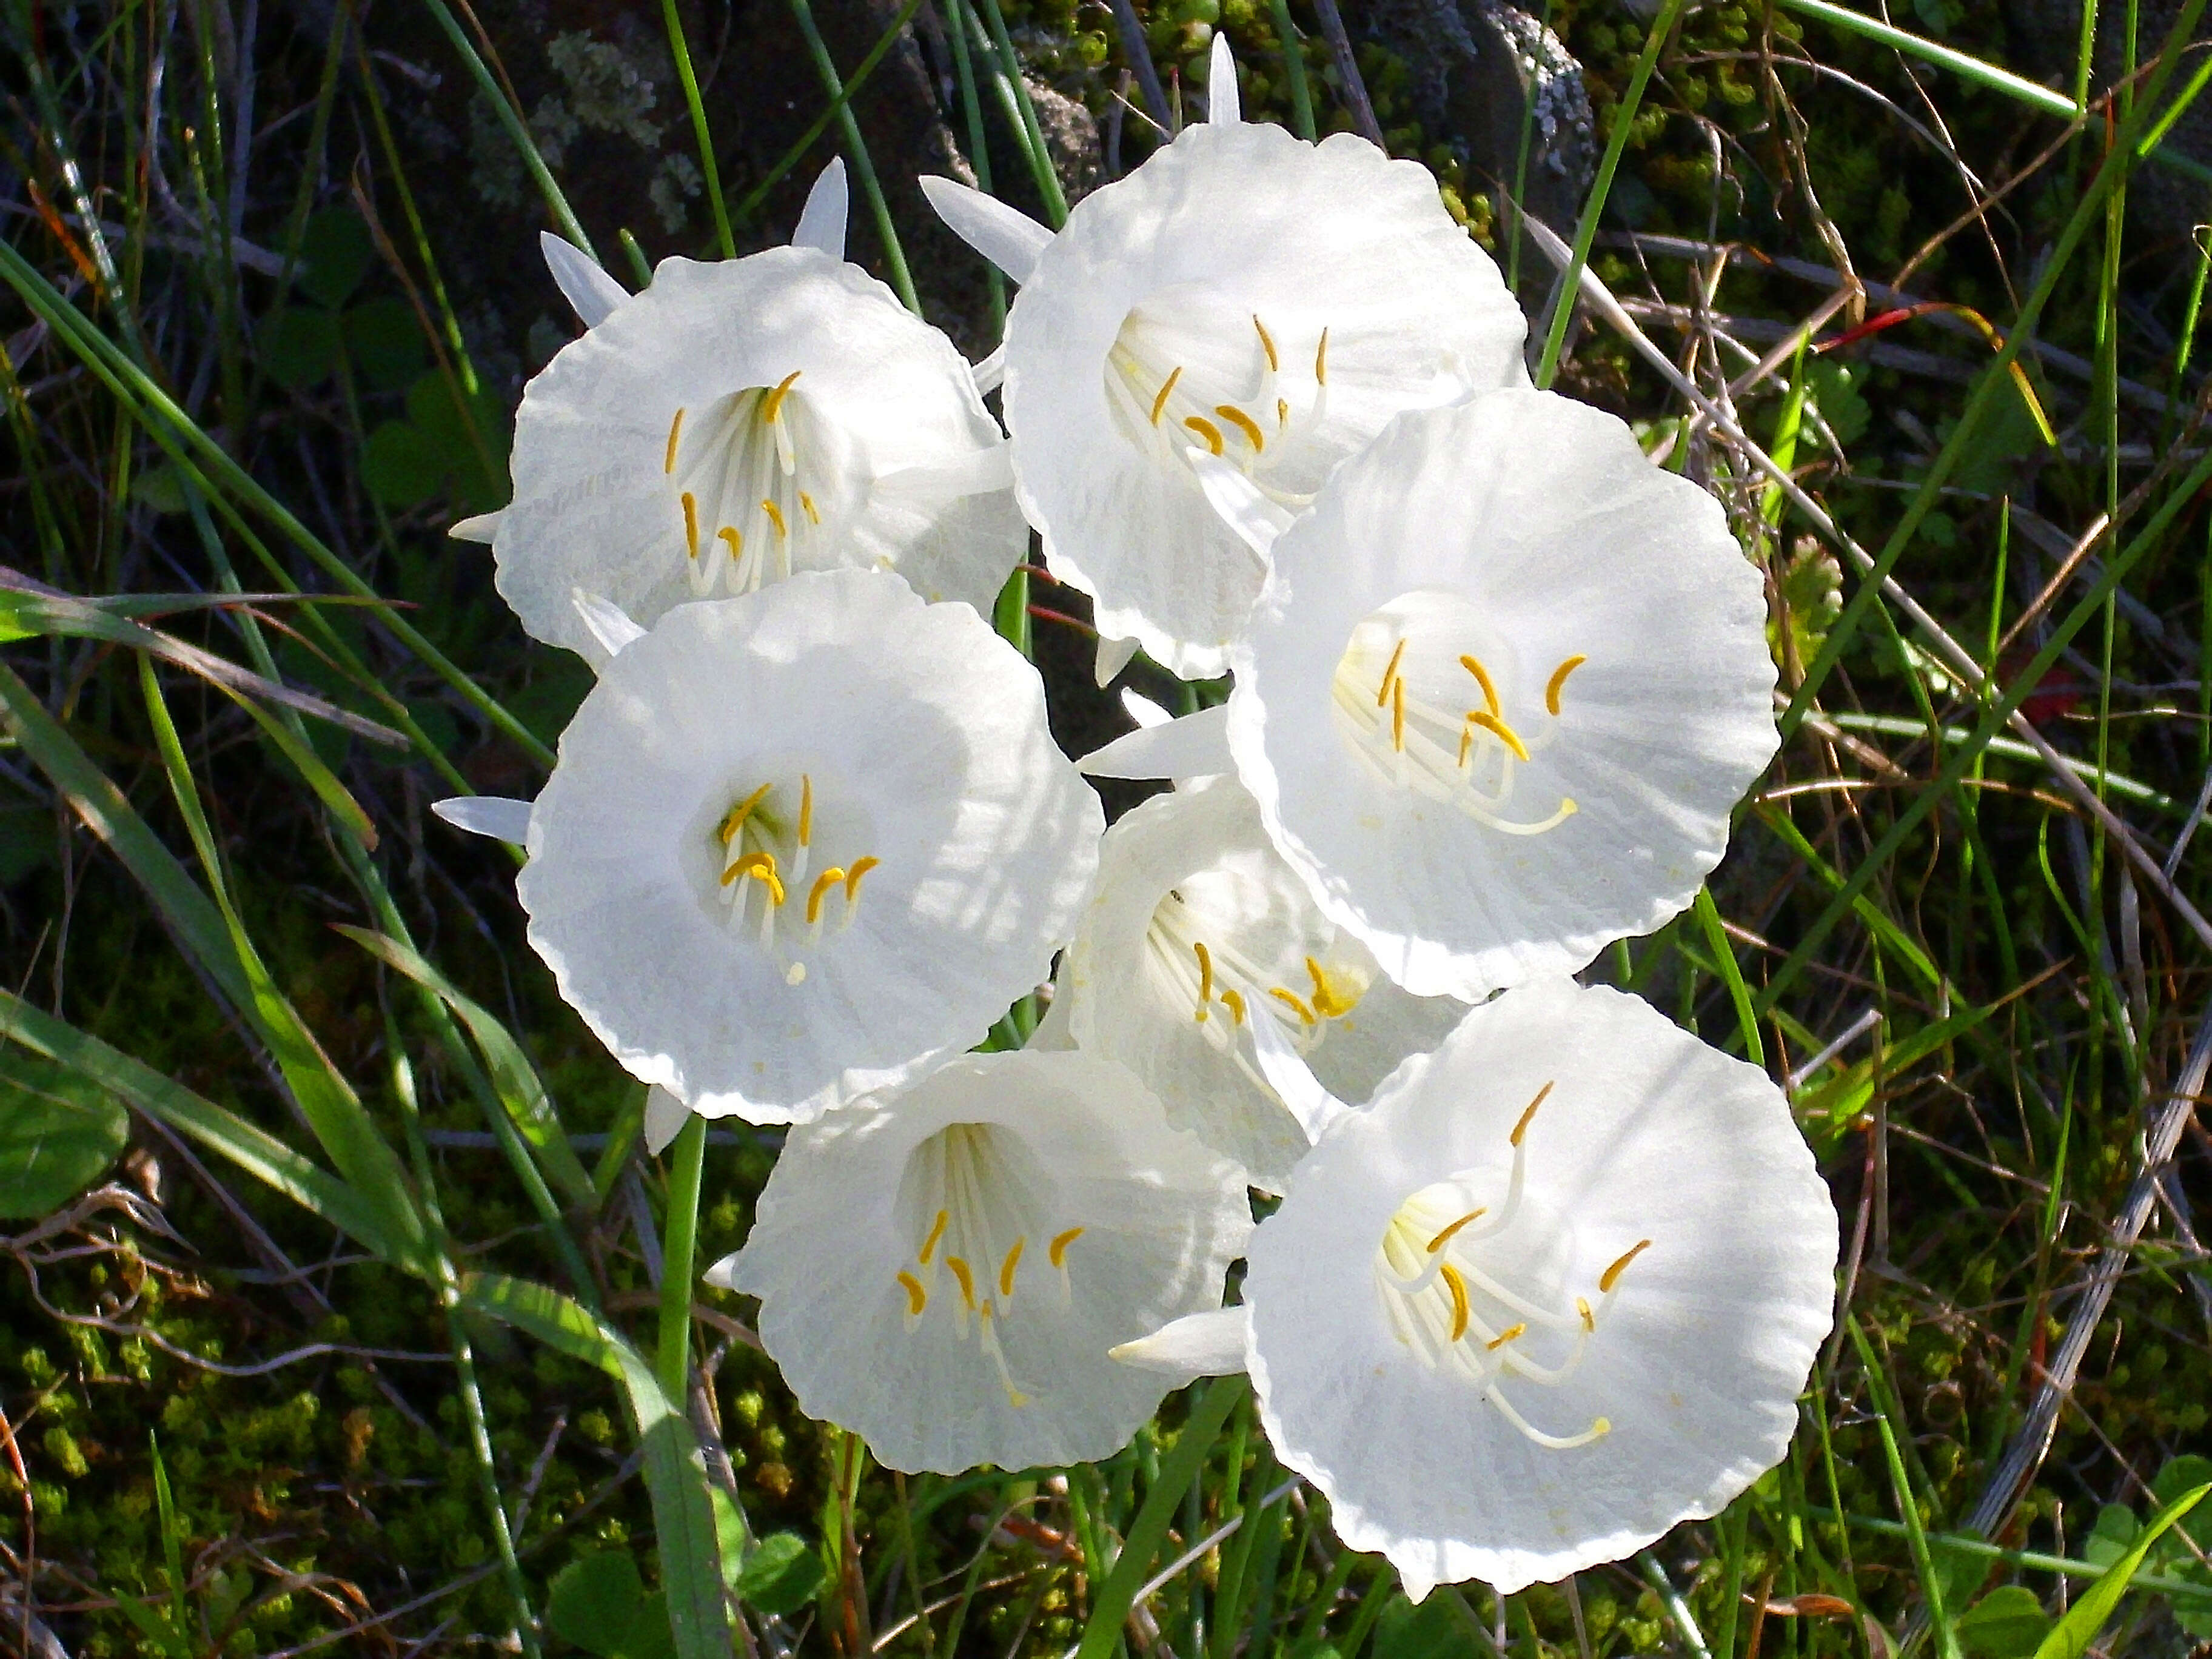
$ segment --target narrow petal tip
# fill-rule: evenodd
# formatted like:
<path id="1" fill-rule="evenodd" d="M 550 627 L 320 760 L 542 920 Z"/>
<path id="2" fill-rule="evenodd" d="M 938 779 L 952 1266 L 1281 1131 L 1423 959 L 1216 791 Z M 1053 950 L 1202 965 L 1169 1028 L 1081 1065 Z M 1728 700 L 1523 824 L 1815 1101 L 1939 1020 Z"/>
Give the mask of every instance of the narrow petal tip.
<path id="1" fill-rule="evenodd" d="M 551 232 L 540 232 L 540 248 L 552 277 L 586 329 L 595 326 L 630 295 L 587 254 Z"/>
<path id="2" fill-rule="evenodd" d="M 824 168 L 810 191 L 792 239 L 793 246 L 811 247 L 841 261 L 844 258 L 847 243 L 848 196 L 845 161 L 837 156 Z"/>
<path id="3" fill-rule="evenodd" d="M 988 194 L 957 181 L 938 175 L 922 175 L 918 182 L 933 208 L 952 231 L 1018 284 L 1028 282 L 1039 256 L 1054 234 L 1046 227 Z"/>
<path id="4" fill-rule="evenodd" d="M 530 801 L 495 796 L 466 796 L 445 799 L 432 805 L 433 813 L 443 821 L 465 831 L 520 845 L 526 842 L 533 804 Z"/>
<path id="5" fill-rule="evenodd" d="M 1233 56 L 1226 33 L 1217 31 L 1212 39 L 1206 84 L 1207 122 L 1212 125 L 1233 125 L 1241 123 L 1241 101 Z"/>

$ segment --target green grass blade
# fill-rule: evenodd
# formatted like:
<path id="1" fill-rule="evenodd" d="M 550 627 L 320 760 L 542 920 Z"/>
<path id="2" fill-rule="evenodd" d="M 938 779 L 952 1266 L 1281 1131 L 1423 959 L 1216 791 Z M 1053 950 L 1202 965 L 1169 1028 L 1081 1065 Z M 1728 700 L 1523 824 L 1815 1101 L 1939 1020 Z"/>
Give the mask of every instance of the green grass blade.
<path id="1" fill-rule="evenodd" d="M 665 1231 L 662 1284 L 658 1328 L 657 1374 L 662 1389 L 673 1399 L 682 1400 L 686 1393 L 698 1210 L 706 1138 L 706 1119 L 696 1113 L 688 1115 L 672 1146 Z"/>
<path id="2" fill-rule="evenodd" d="M 892 288 L 910 312 L 921 314 L 906 258 L 869 152 L 857 120 L 850 108 L 846 87 L 814 20 L 809 0 L 789 1 L 841 127 L 854 169 L 874 221 Z"/>
<path id="3" fill-rule="evenodd" d="M 1944 1604 L 1942 1583 L 1935 1567 L 1893 1422 L 1894 1411 L 1879 1362 L 1855 1315 L 1845 1314 L 1850 1336 L 1859 1353 L 1874 1400 L 1874 1416 L 1895 1498 L 1906 1533 L 1908 1544 L 1943 1659 L 1962 1659 L 1953 1621 Z"/>
<path id="4" fill-rule="evenodd" d="M 1752 1064 L 1765 1067 L 1764 1048 L 1752 999 L 1709 887 L 1701 887 L 1694 902 L 1695 911 L 1735 1011 L 1743 1051 Z"/>
<path id="5" fill-rule="evenodd" d="M 714 220 L 719 247 L 724 258 L 735 258 L 736 252 L 720 180 L 714 143 L 676 0 L 663 0 L 663 15 L 666 34 L 692 125 L 707 194 Z"/>
<path id="6" fill-rule="evenodd" d="M 2149 1551 L 2165 1532 L 2193 1510 L 2212 1487 L 2204 1484 L 2185 1492 L 2160 1511 L 2144 1527 L 2125 1554 L 2113 1563 L 2072 1606 L 2038 1647 L 2033 1659 L 2082 1659 L 2132 1583 Z"/>
<path id="7" fill-rule="evenodd" d="M 737 205 L 731 216 L 737 222 L 750 222 L 774 187 L 799 165 L 829 127 L 844 115 L 850 103 L 918 11 L 922 0 L 906 0 L 899 12 L 829 104 Z"/>

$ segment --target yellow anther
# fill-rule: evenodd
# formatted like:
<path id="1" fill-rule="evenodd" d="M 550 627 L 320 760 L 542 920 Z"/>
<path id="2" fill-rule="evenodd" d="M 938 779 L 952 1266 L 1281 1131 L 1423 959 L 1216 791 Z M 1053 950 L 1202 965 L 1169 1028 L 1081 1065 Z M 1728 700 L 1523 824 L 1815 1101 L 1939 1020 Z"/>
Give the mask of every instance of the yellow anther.
<path id="1" fill-rule="evenodd" d="M 1275 345 L 1269 333 L 1255 313 L 1251 319 L 1267 357 L 1270 372 L 1279 371 L 1279 362 Z"/>
<path id="2" fill-rule="evenodd" d="M 1587 1431 L 1589 1438 L 1593 1440 L 1603 1437 L 1611 1432 L 1611 1425 L 1608 1419 L 1601 1415 L 1594 1419 L 1590 1429 Z"/>
<path id="3" fill-rule="evenodd" d="M 1225 440 L 1219 428 L 1212 422 L 1200 416 L 1193 416 L 1184 418 L 1183 424 L 1205 440 L 1212 454 L 1219 457 L 1224 452 Z"/>
<path id="4" fill-rule="evenodd" d="M 811 497 L 807 492 L 800 491 L 799 498 L 802 507 L 811 522 L 817 526 L 821 523 L 820 514 Z"/>
<path id="5" fill-rule="evenodd" d="M 1509 1144 L 1516 1148 L 1520 1146 L 1528 1127 L 1539 1109 L 1553 1088 L 1555 1080 L 1547 1082 L 1534 1097 L 1518 1121 L 1509 1138 Z"/>
<path id="6" fill-rule="evenodd" d="M 1151 424 L 1157 428 L 1159 424 L 1170 398 L 1183 370 L 1179 365 L 1170 374 L 1160 388 L 1154 400 L 1151 412 Z"/>
<path id="7" fill-rule="evenodd" d="M 774 501 L 763 497 L 760 503 L 762 509 L 770 519 L 780 538 L 787 538 L 789 533 L 787 523 L 782 512 Z"/>
<path id="8" fill-rule="evenodd" d="M 777 420 L 782 401 L 802 371 L 794 370 L 781 381 L 765 398 L 762 406 L 762 414 L 764 423 L 773 423 Z"/>
<path id="9" fill-rule="evenodd" d="M 1465 1334 L 1470 1322 L 1471 1314 L 1468 1290 L 1464 1279 L 1454 1267 L 1446 1262 L 1440 1267 L 1440 1275 L 1449 1293 L 1453 1307 L 1453 1321 L 1449 1340 L 1456 1343 Z"/>
<path id="10" fill-rule="evenodd" d="M 1394 750 L 1402 753 L 1404 747 L 1405 708 L 1405 684 L 1402 678 L 1392 679 L 1392 737 Z"/>
<path id="11" fill-rule="evenodd" d="M 972 1274 L 968 1262 L 963 1258 L 948 1255 L 945 1259 L 945 1264 L 958 1282 L 963 1301 L 969 1309 L 974 1310 L 976 1306 Z"/>
<path id="12" fill-rule="evenodd" d="M 1063 1267 L 1067 1247 L 1085 1232 L 1085 1229 L 1080 1225 L 1064 1231 L 1053 1237 L 1048 1246 L 1048 1261 L 1054 1268 Z"/>
<path id="13" fill-rule="evenodd" d="M 672 418 L 666 441 L 664 468 L 665 474 L 673 474 L 678 457 L 679 437 L 685 411 L 679 406 Z"/>
<path id="14" fill-rule="evenodd" d="M 1472 744 L 1474 727 L 1470 725 L 1462 723 L 1460 742 L 1455 766 L 1462 769 L 1466 766 Z"/>
<path id="15" fill-rule="evenodd" d="M 999 1285 L 1002 1296 L 1010 1298 L 1013 1293 L 1016 1270 L 1025 1247 L 1025 1237 L 1019 1237 L 1005 1256 L 999 1275 Z"/>
<path id="16" fill-rule="evenodd" d="M 1459 659 L 1462 665 L 1474 677 L 1483 694 L 1488 713 L 1495 718 L 1502 714 L 1502 708 L 1493 681 L 1482 664 L 1470 654 L 1462 654 Z"/>
<path id="17" fill-rule="evenodd" d="M 1328 334 L 1328 330 L 1325 327 L 1321 334 L 1316 353 L 1315 369 L 1316 382 L 1322 386 L 1326 386 L 1326 360 Z"/>
<path id="18" fill-rule="evenodd" d="M 1427 1243 L 1425 1249 L 1428 1254 L 1433 1255 L 1442 1250 L 1456 1233 L 1486 1212 L 1486 1206 L 1472 1211 L 1457 1218 L 1436 1234 Z"/>
<path id="19" fill-rule="evenodd" d="M 1525 1322 L 1516 1322 L 1501 1332 L 1498 1336 L 1485 1344 L 1486 1349 L 1492 1352 L 1525 1334 L 1528 1328 Z"/>
<path id="20" fill-rule="evenodd" d="M 1565 659 L 1554 671 L 1547 684 L 1545 697 L 1547 712 L 1556 718 L 1560 713 L 1560 693 L 1570 675 L 1587 660 L 1586 655 L 1576 654 Z"/>
<path id="21" fill-rule="evenodd" d="M 717 537 L 727 545 L 730 557 L 734 563 L 741 558 L 743 548 L 742 537 L 737 530 L 729 526 L 724 526 L 716 531 Z"/>
<path id="22" fill-rule="evenodd" d="M 1287 425 L 1290 414 L 1290 407 L 1288 400 L 1278 398 L 1276 404 L 1276 410 L 1279 428 Z"/>
<path id="23" fill-rule="evenodd" d="M 812 812 L 812 795 L 810 775 L 802 775 L 802 797 L 797 829 L 797 841 L 803 847 L 810 845 Z"/>
<path id="24" fill-rule="evenodd" d="M 699 543 L 696 499 L 690 492 L 684 492 L 680 495 L 689 557 L 696 561 L 699 556 Z"/>
<path id="25" fill-rule="evenodd" d="M 936 1214 L 933 1226 L 919 1252 L 917 1260 L 921 1265 L 927 1267 L 937 1245 L 948 1225 L 949 1212 L 941 1208 Z"/>
<path id="26" fill-rule="evenodd" d="M 1640 1241 L 1613 1263 L 1601 1276 L 1599 1282 L 1601 1292 L 1610 1292 L 1622 1273 L 1634 1259 L 1651 1244 L 1652 1241 L 1647 1238 Z"/>
<path id="27" fill-rule="evenodd" d="M 1304 1024 L 1310 1026 L 1317 1024 L 1317 1018 L 1306 1002 L 1294 993 L 1283 987 L 1269 988 L 1268 994 L 1280 1000 L 1297 1012 Z"/>
<path id="28" fill-rule="evenodd" d="M 1239 429 L 1256 453 L 1264 448 L 1264 438 L 1261 427 L 1243 411 L 1231 404 L 1216 406 L 1216 414 Z"/>
<path id="29" fill-rule="evenodd" d="M 1210 952 L 1202 942 L 1194 941 L 1193 948 L 1200 970 L 1201 979 L 1195 1022 L 1202 1023 L 1208 1018 L 1207 1008 L 1212 998 L 1213 974 Z"/>
<path id="30" fill-rule="evenodd" d="M 1470 728 L 1478 726 L 1499 738 L 1524 763 L 1531 758 L 1523 743 L 1511 727 L 1502 720 L 1483 710 L 1468 711 L 1465 718 Z"/>
<path id="31" fill-rule="evenodd" d="M 863 878 L 881 861 L 871 854 L 856 860 L 848 868 L 845 876 L 845 892 L 848 906 L 856 902 L 859 890 Z"/>
<path id="32" fill-rule="evenodd" d="M 1576 1307 L 1585 1333 L 1595 1332 L 1595 1320 L 1593 1312 L 1585 1298 L 1577 1296 L 1576 1299 Z"/>
<path id="33" fill-rule="evenodd" d="M 1224 987 L 1219 994 L 1221 1001 L 1231 1011 L 1234 1024 L 1240 1026 L 1246 1021 L 1246 1006 L 1244 1000 L 1241 994 L 1233 988 Z"/>
<path id="34" fill-rule="evenodd" d="M 779 908 L 786 902 L 786 891 L 778 874 L 774 853 L 761 850 L 745 854 L 732 862 L 723 873 L 720 881 L 726 886 L 740 878 L 749 876 L 761 882 L 768 890 L 773 904 Z"/>
<path id="35" fill-rule="evenodd" d="M 805 919 L 810 925 L 818 921 L 822 902 L 828 893 L 843 881 L 846 872 L 842 868 L 833 866 L 824 870 L 817 877 L 811 888 L 806 906 Z"/>
<path id="36" fill-rule="evenodd" d="M 732 842 L 754 810 L 772 787 L 772 784 L 763 784 L 743 800 L 732 806 L 718 828 L 717 837 L 725 848 Z"/>
<path id="37" fill-rule="evenodd" d="M 1406 649 L 1407 641 L 1401 636 L 1395 646 L 1385 670 L 1376 701 L 1378 708 L 1385 707 L 1389 698 L 1392 686 L 1397 677 L 1397 671 Z"/>
<path id="38" fill-rule="evenodd" d="M 1339 1018 L 1352 1012 L 1358 1005 L 1359 999 L 1356 994 L 1350 1000 L 1340 995 L 1328 981 L 1325 970 L 1316 957 L 1310 956 L 1305 958 L 1305 965 L 1313 984 L 1311 1003 L 1316 1012 L 1325 1018 Z"/>
<path id="39" fill-rule="evenodd" d="M 896 1275 L 896 1280 L 907 1292 L 908 1302 L 908 1317 L 919 1316 L 926 1308 L 927 1300 L 926 1290 L 920 1281 L 909 1272 L 902 1269 Z"/>

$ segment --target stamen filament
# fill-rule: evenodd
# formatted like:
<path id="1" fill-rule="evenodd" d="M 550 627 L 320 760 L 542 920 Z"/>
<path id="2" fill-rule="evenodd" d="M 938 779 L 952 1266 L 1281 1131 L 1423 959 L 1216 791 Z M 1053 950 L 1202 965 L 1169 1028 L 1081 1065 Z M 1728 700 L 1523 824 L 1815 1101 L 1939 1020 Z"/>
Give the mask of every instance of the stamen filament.
<path id="1" fill-rule="evenodd" d="M 781 404 L 793 385 L 803 371 L 794 370 L 776 386 L 763 402 L 762 414 L 764 423 L 773 424 L 777 421 Z"/>
<path id="2" fill-rule="evenodd" d="M 1565 1437 L 1550 1436 L 1536 1429 L 1510 1404 L 1504 1395 L 1493 1385 L 1486 1392 L 1486 1396 L 1525 1437 L 1547 1449 L 1562 1450 L 1577 1449 L 1602 1437 L 1610 1431 L 1609 1420 L 1601 1416 L 1594 1419 L 1589 1429 L 1578 1436 Z"/>
<path id="3" fill-rule="evenodd" d="M 1013 1293 L 1016 1271 L 1025 1246 L 1025 1237 L 1018 1237 L 1004 1260 L 999 1276 L 1000 1291 L 1004 1297 L 1011 1298 Z"/>
<path id="4" fill-rule="evenodd" d="M 726 848 L 741 830 L 745 822 L 759 802 L 769 793 L 773 784 L 763 783 L 743 800 L 733 806 L 718 828 L 717 835 L 721 844 Z"/>
<path id="5" fill-rule="evenodd" d="M 927 1297 L 926 1290 L 920 1281 L 910 1273 L 902 1269 L 896 1275 L 896 1280 L 905 1290 L 908 1298 L 908 1318 L 911 1320 L 920 1316 L 927 1307 Z"/>
<path id="6" fill-rule="evenodd" d="M 684 492 L 680 496 L 689 556 L 695 561 L 699 557 L 699 549 L 696 504 L 695 496 L 690 492 Z"/>
<path id="7" fill-rule="evenodd" d="M 1503 741 L 1519 760 L 1526 763 L 1530 758 L 1529 752 L 1518 735 L 1502 719 L 1484 711 L 1468 711 L 1464 720 L 1469 727 L 1478 726 L 1490 732 Z"/>
<path id="8" fill-rule="evenodd" d="M 933 1224 L 917 1256 L 920 1265 L 928 1266 L 933 1254 L 948 1225 L 950 1211 L 940 1208 L 936 1214 Z"/>
<path id="9" fill-rule="evenodd" d="M 1429 1240 L 1425 1247 L 1426 1252 L 1432 1255 L 1440 1251 L 1458 1231 L 1486 1213 L 1488 1206 L 1482 1206 L 1469 1212 L 1449 1224 Z"/>
<path id="10" fill-rule="evenodd" d="M 805 919 L 810 925 L 819 922 L 821 904 L 825 896 L 844 880 L 847 872 L 840 867 L 831 866 L 820 873 L 815 879 L 811 888 L 806 906 Z"/>
<path id="11" fill-rule="evenodd" d="M 811 836 L 813 799 L 810 775 L 802 774 L 802 797 L 797 828 L 797 841 L 801 847 L 811 846 Z"/>
<path id="12" fill-rule="evenodd" d="M 760 503 L 762 510 L 769 516 L 775 526 L 780 538 L 787 538 L 789 532 L 787 523 L 781 510 L 772 499 L 763 498 Z"/>
<path id="13" fill-rule="evenodd" d="M 1269 333 L 1255 313 L 1251 319 L 1267 357 L 1270 372 L 1279 372 L 1279 363 L 1275 345 Z"/>
<path id="14" fill-rule="evenodd" d="M 1194 941 L 1193 947 L 1200 970 L 1200 985 L 1195 1020 L 1202 1024 L 1208 1018 L 1207 1006 L 1212 1000 L 1213 973 L 1210 952 L 1202 942 Z"/>
<path id="15" fill-rule="evenodd" d="M 1453 1309 L 1453 1317 L 1449 1340 L 1455 1343 L 1465 1335 L 1470 1322 L 1471 1311 L 1466 1283 L 1455 1268 L 1447 1261 L 1441 1267 L 1441 1276 L 1450 1295 Z"/>
<path id="16" fill-rule="evenodd" d="M 1560 693 L 1569 676 L 1587 660 L 1586 655 L 1576 654 L 1565 659 L 1554 671 L 1547 685 L 1545 697 L 1547 712 L 1555 718 L 1560 714 Z"/>
<path id="17" fill-rule="evenodd" d="M 1318 1024 L 1317 1018 L 1309 1006 L 1294 993 L 1283 987 L 1269 988 L 1268 994 L 1283 1002 L 1295 1012 L 1304 1024 L 1311 1026 Z"/>
<path id="18" fill-rule="evenodd" d="M 872 855 L 865 855 L 850 866 L 845 876 L 846 899 L 848 906 L 855 903 L 862 878 L 881 861 Z"/>
<path id="19" fill-rule="evenodd" d="M 1054 1237 L 1048 1246 L 1048 1261 L 1054 1268 L 1064 1267 L 1066 1253 L 1069 1245 L 1084 1233 L 1085 1229 L 1080 1225 L 1068 1229 Z"/>

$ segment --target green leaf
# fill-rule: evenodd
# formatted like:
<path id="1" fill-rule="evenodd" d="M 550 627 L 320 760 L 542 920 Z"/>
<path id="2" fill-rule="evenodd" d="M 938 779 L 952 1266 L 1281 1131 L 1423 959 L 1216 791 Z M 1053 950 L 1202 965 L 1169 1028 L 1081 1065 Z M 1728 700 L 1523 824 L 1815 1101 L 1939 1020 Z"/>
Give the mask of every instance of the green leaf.
<path id="1" fill-rule="evenodd" d="M 330 312 L 314 307 L 289 307 L 277 310 L 263 323 L 257 337 L 260 357 L 271 380 L 280 386 L 295 390 L 306 389 L 322 380 L 336 368 L 341 336 L 337 320 Z"/>
<path id="2" fill-rule="evenodd" d="M 818 1549 L 797 1533 L 787 1531 L 763 1537 L 746 1561 L 738 1587 L 742 1600 L 762 1612 L 778 1615 L 793 1613 L 813 1599 L 828 1574 Z"/>
<path id="3" fill-rule="evenodd" d="M 1395 1659 L 1477 1659 L 1484 1651 L 1450 1604 L 1443 1596 L 1429 1596 L 1418 1607 L 1401 1594 L 1386 1607 L 1376 1626 L 1375 1651 Z"/>
<path id="4" fill-rule="evenodd" d="M 388 507 L 403 509 L 422 502 L 437 491 L 447 474 L 447 461 L 435 445 L 416 427 L 405 422 L 387 422 L 369 434 L 364 444 L 360 469 L 361 480 L 374 496 Z"/>
<path id="5" fill-rule="evenodd" d="M 633 1559 L 624 1551 L 604 1551 L 581 1556 L 562 1569 L 551 1582 L 544 1617 L 550 1628 L 563 1639 L 597 1655 L 611 1656 L 622 1652 L 645 1599 L 642 1580 Z"/>
<path id="6" fill-rule="evenodd" d="M 331 207 L 317 213 L 308 221 L 301 246 L 302 262 L 296 285 L 313 301 L 334 311 L 341 307 L 366 276 L 375 253 L 368 228 L 357 213 L 346 207 Z"/>
<path id="7" fill-rule="evenodd" d="M 429 358 L 417 314 L 403 299 L 384 295 L 346 310 L 341 322 L 343 338 L 357 374 L 370 392 L 390 392 L 407 388 L 423 371 Z"/>
<path id="8" fill-rule="evenodd" d="M 657 1592 L 643 1600 L 622 1643 L 623 1659 L 677 1659 L 665 1593 Z"/>
<path id="9" fill-rule="evenodd" d="M 1959 1618 L 1954 1627 L 1960 1644 L 1973 1659 L 2031 1659 L 2049 1631 L 2051 1621 L 2036 1594 L 2023 1586 L 2006 1585 L 1991 1590 Z"/>
<path id="10" fill-rule="evenodd" d="M 2212 1482 L 2212 1460 L 2192 1454 L 2184 1454 L 2170 1459 L 2150 1481 L 2150 1490 L 2154 1502 L 2161 1505 L 2170 1504 L 2190 1490 Z"/>
<path id="11" fill-rule="evenodd" d="M 121 1151 L 128 1133 L 128 1113 L 107 1091 L 56 1061 L 18 1049 L 0 1049 L 0 1218 L 25 1219 L 47 1215 L 92 1184 Z"/>
<path id="12" fill-rule="evenodd" d="M 687 1419 L 661 1388 L 650 1365 L 621 1337 L 577 1303 L 544 1285 L 494 1274 L 469 1274 L 459 1285 L 459 1304 L 508 1323 L 555 1348 L 601 1369 L 622 1382 L 636 1424 L 653 1512 L 676 1659 L 726 1659 L 729 1650 L 728 1620 L 720 1570 L 719 1551 L 703 1459 Z"/>
<path id="13" fill-rule="evenodd" d="M 2196 1486 L 2162 1508 L 2142 1530 L 2126 1553 L 2109 1568 L 2078 1599 L 2036 1650 L 2033 1659 L 2081 1659 L 2116 1609 L 2154 1542 L 2173 1524 L 2191 1510 L 2212 1486 L 2209 1483 Z"/>
<path id="14" fill-rule="evenodd" d="M 2106 1569 L 2123 1558 L 2140 1532 L 2140 1523 L 2132 1510 L 2124 1504 L 2111 1504 L 2101 1506 L 2091 1532 L 2082 1542 L 2082 1558 L 2100 1569 Z"/>

